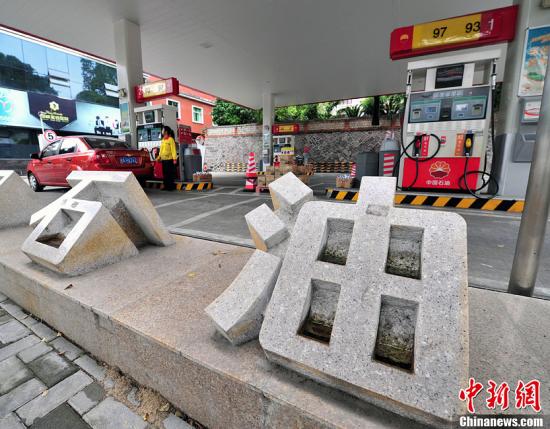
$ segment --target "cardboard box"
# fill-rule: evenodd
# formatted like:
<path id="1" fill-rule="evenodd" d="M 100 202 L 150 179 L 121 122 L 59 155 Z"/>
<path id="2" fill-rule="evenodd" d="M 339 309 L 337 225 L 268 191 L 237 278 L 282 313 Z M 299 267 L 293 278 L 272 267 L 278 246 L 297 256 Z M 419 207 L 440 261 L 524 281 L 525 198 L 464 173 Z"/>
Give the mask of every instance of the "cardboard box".
<path id="1" fill-rule="evenodd" d="M 280 158 L 281 165 L 288 165 L 294 162 L 294 155 L 279 155 L 279 160 Z"/>
<path id="2" fill-rule="evenodd" d="M 309 184 L 310 178 L 310 176 L 308 175 L 298 175 L 300 176 L 296 176 L 305 184 Z"/>
<path id="3" fill-rule="evenodd" d="M 302 165 L 296 165 L 292 166 L 292 172 L 296 175 L 302 175 L 306 174 L 306 166 Z"/>
<path id="4" fill-rule="evenodd" d="M 353 183 L 354 179 L 350 177 L 351 178 L 343 178 L 337 177 L 336 180 L 336 187 L 339 188 L 343 188 L 347 189 L 352 188 Z"/>
<path id="5" fill-rule="evenodd" d="M 204 174 L 206 173 L 198 174 L 194 173 L 193 176 L 193 182 L 212 182 L 212 175 L 208 173 Z"/>

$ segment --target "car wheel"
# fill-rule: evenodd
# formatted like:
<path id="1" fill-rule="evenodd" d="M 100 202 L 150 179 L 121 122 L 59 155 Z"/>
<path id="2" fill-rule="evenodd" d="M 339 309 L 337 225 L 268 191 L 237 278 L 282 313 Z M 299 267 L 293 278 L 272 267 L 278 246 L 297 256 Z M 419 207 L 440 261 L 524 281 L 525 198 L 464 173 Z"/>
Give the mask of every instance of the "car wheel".
<path id="1" fill-rule="evenodd" d="M 28 179 L 31 189 L 35 192 L 39 192 L 43 191 L 44 187 L 45 186 L 40 185 L 37 178 L 36 177 L 33 173 L 28 173 Z"/>

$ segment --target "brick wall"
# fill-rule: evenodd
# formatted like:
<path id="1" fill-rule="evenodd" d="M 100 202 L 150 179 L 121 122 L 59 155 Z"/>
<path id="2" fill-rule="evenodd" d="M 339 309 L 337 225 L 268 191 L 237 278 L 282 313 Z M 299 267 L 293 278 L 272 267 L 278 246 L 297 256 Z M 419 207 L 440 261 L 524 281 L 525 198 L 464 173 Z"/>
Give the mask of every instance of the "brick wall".
<path id="1" fill-rule="evenodd" d="M 300 131 L 295 138 L 296 153 L 301 154 L 306 143 L 311 147 L 310 158 L 312 162 L 342 162 L 353 161 L 360 151 L 376 152 L 384 138 L 386 130 L 391 129 L 395 132 L 396 139 L 400 139 L 400 128 L 390 127 L 388 123 L 378 127 L 372 127 L 369 119 L 357 118 L 359 119 L 345 119 L 309 122 L 300 124 Z M 257 161 L 260 157 L 262 142 L 261 125 L 253 124 L 234 126 L 224 126 L 208 128 L 205 133 L 206 161 L 210 169 L 214 171 L 225 171 L 225 163 L 246 163 L 248 159 L 248 154 L 251 150 L 256 153 Z"/>

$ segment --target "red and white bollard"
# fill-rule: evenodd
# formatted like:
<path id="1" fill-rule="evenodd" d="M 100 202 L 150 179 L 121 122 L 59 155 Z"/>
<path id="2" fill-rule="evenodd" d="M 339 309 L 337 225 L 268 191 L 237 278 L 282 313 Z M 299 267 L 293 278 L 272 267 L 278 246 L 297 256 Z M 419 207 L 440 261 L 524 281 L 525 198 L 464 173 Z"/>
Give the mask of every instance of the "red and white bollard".
<path id="1" fill-rule="evenodd" d="M 350 177 L 353 179 L 355 179 L 356 175 L 356 163 L 353 163 L 351 168 Z"/>
<path id="2" fill-rule="evenodd" d="M 256 190 L 257 182 L 257 176 L 258 178 L 255 160 L 255 156 L 254 152 L 249 152 L 249 159 L 246 174 L 246 179 L 245 184 L 244 191 L 250 192 L 254 192 Z"/>

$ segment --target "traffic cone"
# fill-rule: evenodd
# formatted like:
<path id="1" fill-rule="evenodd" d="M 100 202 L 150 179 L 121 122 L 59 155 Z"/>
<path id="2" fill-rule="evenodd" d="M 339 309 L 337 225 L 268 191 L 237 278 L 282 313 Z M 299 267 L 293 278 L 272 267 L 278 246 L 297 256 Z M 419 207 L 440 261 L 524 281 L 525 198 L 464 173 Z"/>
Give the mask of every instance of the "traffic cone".
<path id="1" fill-rule="evenodd" d="M 356 183 L 356 163 L 353 163 L 351 167 L 350 175 L 351 179 L 351 186 L 354 187 L 355 187 Z"/>
<path id="2" fill-rule="evenodd" d="M 246 177 L 245 186 L 244 191 L 250 192 L 254 192 L 256 188 L 257 184 L 257 173 L 255 160 L 255 156 L 254 152 L 249 152 L 249 158 L 248 165 L 245 177 Z"/>
<path id="3" fill-rule="evenodd" d="M 351 168 L 350 177 L 354 179 L 355 179 L 356 175 L 356 163 L 353 163 Z"/>

